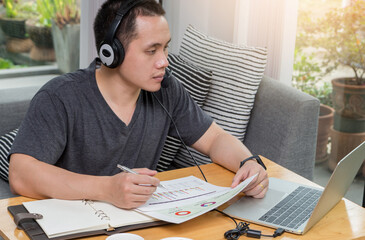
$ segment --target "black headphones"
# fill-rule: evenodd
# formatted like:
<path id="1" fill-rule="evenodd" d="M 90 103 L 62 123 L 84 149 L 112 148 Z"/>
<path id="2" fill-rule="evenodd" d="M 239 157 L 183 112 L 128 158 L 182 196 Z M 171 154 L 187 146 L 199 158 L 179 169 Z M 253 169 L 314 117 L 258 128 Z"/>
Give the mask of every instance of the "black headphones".
<path id="1" fill-rule="evenodd" d="M 99 55 L 100 59 L 104 65 L 110 68 L 115 68 L 123 62 L 125 55 L 124 47 L 117 37 L 115 36 L 118 28 L 124 17 L 130 10 L 138 4 L 144 0 L 128 0 L 124 5 L 123 3 L 118 11 L 117 10 L 116 16 L 109 29 L 106 35 L 105 39 L 101 44 L 99 51 Z"/>
<path id="2" fill-rule="evenodd" d="M 134 7 L 138 4 L 142 3 L 144 0 L 128 0 L 124 5 L 123 3 L 118 11 L 117 10 L 116 16 L 109 29 L 106 35 L 105 39 L 101 44 L 99 51 L 99 57 L 104 65 L 110 68 L 115 68 L 120 65 L 124 61 L 125 53 L 123 45 L 115 35 L 119 26 L 122 21 L 123 17 Z M 170 80 L 173 77 L 170 70 L 166 67 L 164 79 L 161 84 L 161 88 L 167 88 Z"/>

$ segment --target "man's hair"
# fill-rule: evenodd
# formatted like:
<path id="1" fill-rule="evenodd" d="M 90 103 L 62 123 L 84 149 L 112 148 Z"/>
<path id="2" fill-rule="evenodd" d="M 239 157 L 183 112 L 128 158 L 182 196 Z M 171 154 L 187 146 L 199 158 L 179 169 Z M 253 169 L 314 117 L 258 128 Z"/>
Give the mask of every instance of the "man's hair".
<path id="1" fill-rule="evenodd" d="M 135 38 L 137 34 L 136 29 L 136 20 L 137 16 L 163 16 L 165 12 L 161 5 L 154 0 L 144 0 L 131 9 L 123 18 L 119 26 L 115 35 L 121 42 L 125 50 L 127 49 L 130 42 Z M 115 18 L 117 12 L 120 8 L 127 0 L 107 0 L 101 7 L 98 12 L 95 19 L 94 24 L 94 30 L 95 40 L 97 52 L 99 52 L 101 44 L 105 39 L 111 25 Z"/>

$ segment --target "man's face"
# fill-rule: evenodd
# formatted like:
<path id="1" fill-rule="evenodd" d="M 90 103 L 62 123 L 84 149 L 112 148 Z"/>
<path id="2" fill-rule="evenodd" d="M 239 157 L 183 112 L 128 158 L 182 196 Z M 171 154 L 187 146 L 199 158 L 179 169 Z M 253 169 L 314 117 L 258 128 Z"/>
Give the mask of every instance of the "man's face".
<path id="1" fill-rule="evenodd" d="M 163 16 L 138 16 L 136 20 L 136 26 L 137 36 L 130 43 L 126 51 L 125 58 L 121 66 L 120 71 L 121 76 L 124 82 L 128 84 L 132 87 L 140 88 L 149 91 L 154 92 L 160 89 L 165 69 L 168 65 L 167 57 L 168 51 L 168 45 L 171 39 L 168 24 L 166 20 Z"/>

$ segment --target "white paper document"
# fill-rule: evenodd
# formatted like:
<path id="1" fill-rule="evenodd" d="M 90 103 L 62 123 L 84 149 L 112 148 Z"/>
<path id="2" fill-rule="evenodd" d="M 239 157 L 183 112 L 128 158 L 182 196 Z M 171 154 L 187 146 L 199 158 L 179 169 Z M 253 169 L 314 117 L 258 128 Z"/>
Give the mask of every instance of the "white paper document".
<path id="1" fill-rule="evenodd" d="M 201 215 L 220 206 L 241 192 L 252 180 L 257 175 L 255 175 L 242 182 L 235 188 L 215 186 L 200 179 L 193 176 L 167 181 L 160 182 L 168 189 L 159 188 L 145 204 L 135 210 L 152 217 L 172 223 L 181 223 Z"/>
<path id="2" fill-rule="evenodd" d="M 222 193 L 231 189 L 230 187 L 222 187 L 213 185 L 200 179 L 193 176 L 189 176 L 187 177 L 161 182 L 165 188 L 157 188 L 157 189 L 149 200 L 145 204 L 138 208 L 138 210 L 145 211 L 150 211 L 162 209 L 166 209 L 168 207 L 173 207 L 177 205 L 187 204 L 203 199 L 205 199 L 213 195 L 213 194 Z"/>

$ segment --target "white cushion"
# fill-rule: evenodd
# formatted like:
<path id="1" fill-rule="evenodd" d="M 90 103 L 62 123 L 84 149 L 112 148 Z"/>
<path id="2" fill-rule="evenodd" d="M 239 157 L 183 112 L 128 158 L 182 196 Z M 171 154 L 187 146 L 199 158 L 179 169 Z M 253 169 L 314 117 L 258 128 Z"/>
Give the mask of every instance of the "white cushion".
<path id="1" fill-rule="evenodd" d="M 184 34 L 179 53 L 181 57 L 197 65 L 213 71 L 213 77 L 211 87 L 202 108 L 206 112 L 213 118 L 218 125 L 242 141 L 244 140 L 247 127 L 250 118 L 250 114 L 254 104 L 255 96 L 264 73 L 267 60 L 267 49 L 262 47 L 257 47 L 241 46 L 219 40 L 208 36 L 200 32 L 190 25 L 187 29 Z M 174 163 L 175 167 L 182 167 L 194 165 L 185 149 L 180 148 Z M 210 159 L 194 151 L 196 157 L 199 164 L 209 163 Z"/>
<path id="2" fill-rule="evenodd" d="M 16 135 L 18 131 L 18 129 L 16 129 L 0 137 L 0 177 L 6 181 L 8 181 L 9 170 L 9 166 L 8 155 L 10 151 L 12 145 Z"/>

